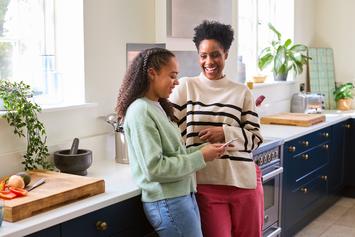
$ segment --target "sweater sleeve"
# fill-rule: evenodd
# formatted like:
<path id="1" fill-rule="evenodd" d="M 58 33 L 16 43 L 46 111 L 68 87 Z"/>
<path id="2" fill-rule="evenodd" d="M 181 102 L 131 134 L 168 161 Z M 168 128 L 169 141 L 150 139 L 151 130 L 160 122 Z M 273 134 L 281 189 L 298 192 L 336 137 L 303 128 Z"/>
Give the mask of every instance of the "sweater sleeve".
<path id="1" fill-rule="evenodd" d="M 175 87 L 172 93 L 169 98 L 169 99 L 173 106 L 174 110 L 174 115 L 177 117 L 178 121 L 178 125 L 182 135 L 185 141 L 186 131 L 186 120 L 187 100 L 187 94 L 186 79 L 188 78 L 182 78 L 180 79 L 179 80 L 179 85 Z"/>
<path id="2" fill-rule="evenodd" d="M 187 154 L 183 146 L 179 147 L 178 150 L 169 154 L 164 153 L 160 134 L 153 120 L 148 117 L 144 122 L 136 120 L 132 120 L 127 123 L 125 130 L 131 146 L 131 151 L 133 151 L 135 159 L 147 180 L 154 182 L 166 183 L 178 181 L 182 179 L 186 176 L 202 168 L 206 165 L 203 158 L 201 151 L 198 150 Z"/>
<path id="3" fill-rule="evenodd" d="M 258 147 L 263 141 L 263 139 L 260 130 L 260 126 L 258 114 L 256 112 L 254 100 L 250 90 L 246 90 L 245 97 L 243 103 L 243 107 L 242 107 L 240 127 L 235 127 L 224 125 L 223 126 L 226 141 L 236 138 L 239 139 L 234 143 L 236 150 L 243 152 L 250 152 Z"/>

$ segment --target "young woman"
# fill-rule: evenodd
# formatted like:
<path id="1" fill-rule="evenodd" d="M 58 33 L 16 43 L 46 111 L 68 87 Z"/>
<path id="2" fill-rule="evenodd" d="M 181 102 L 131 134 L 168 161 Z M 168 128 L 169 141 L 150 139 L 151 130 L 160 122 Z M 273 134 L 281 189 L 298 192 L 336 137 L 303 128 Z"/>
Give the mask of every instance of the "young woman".
<path id="1" fill-rule="evenodd" d="M 125 76 L 119 94 L 117 102 L 117 109 L 118 117 L 124 121 L 124 131 L 128 146 L 132 174 L 142 191 L 143 206 L 147 217 L 153 227 L 160 236 L 172 237 L 176 236 L 195 237 L 202 237 L 199 213 L 194 194 L 196 188 L 194 172 L 206 166 L 205 162 L 210 161 L 223 154 L 225 148 L 219 144 L 210 144 L 200 148 L 186 149 L 176 122 L 171 105 L 167 99 L 178 82 L 177 78 L 178 70 L 176 59 L 170 51 L 158 48 L 154 48 L 143 51 L 134 59 Z"/>
<path id="2" fill-rule="evenodd" d="M 224 67 L 233 38 L 233 31 L 231 26 L 211 21 L 205 21 L 195 28 L 195 34 L 193 39 L 199 55 L 199 62 L 202 72 L 199 76 L 179 79 L 180 85 L 174 89 L 170 99 L 174 104 L 176 115 L 179 121 L 179 126 L 188 148 L 193 147 L 205 142 L 225 142 L 235 139 L 233 148 L 229 148 L 221 158 L 208 163 L 205 168 L 197 172 L 197 199 L 201 216 L 203 233 L 205 237 L 225 237 L 234 236 L 257 237 L 262 236 L 262 232 L 264 203 L 260 169 L 253 162 L 251 151 L 259 146 L 262 142 L 259 121 L 254 102 L 251 92 L 244 85 L 229 79 L 223 72 Z"/>

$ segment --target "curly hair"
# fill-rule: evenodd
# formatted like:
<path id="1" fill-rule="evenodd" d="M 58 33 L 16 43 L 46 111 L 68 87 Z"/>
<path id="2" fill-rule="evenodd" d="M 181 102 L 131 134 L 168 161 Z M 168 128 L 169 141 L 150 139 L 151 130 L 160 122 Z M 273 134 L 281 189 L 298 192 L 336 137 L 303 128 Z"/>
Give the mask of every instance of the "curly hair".
<path id="1" fill-rule="evenodd" d="M 194 28 L 195 33 L 193 38 L 193 42 L 194 42 L 197 49 L 198 51 L 199 49 L 200 42 L 206 39 L 213 39 L 219 42 L 226 52 L 227 51 L 228 51 L 234 39 L 234 32 L 231 26 L 232 25 L 227 25 L 220 23 L 216 21 L 210 21 L 204 20 L 201 24 Z"/>
<path id="2" fill-rule="evenodd" d="M 123 123 L 124 118 L 129 105 L 139 98 L 143 97 L 148 90 L 150 85 L 150 81 L 147 74 L 149 68 L 153 68 L 157 71 L 160 71 L 161 68 L 169 63 L 169 60 L 175 56 L 171 51 L 161 48 L 151 48 L 145 50 L 141 52 L 136 56 L 131 64 L 128 69 L 125 75 L 121 86 L 119 92 L 117 99 L 116 112 L 118 116 L 118 122 Z M 177 118 L 175 117 L 173 112 L 173 108 L 170 102 L 165 98 L 160 98 L 159 101 L 160 104 L 166 113 L 170 120 L 177 122 Z"/>

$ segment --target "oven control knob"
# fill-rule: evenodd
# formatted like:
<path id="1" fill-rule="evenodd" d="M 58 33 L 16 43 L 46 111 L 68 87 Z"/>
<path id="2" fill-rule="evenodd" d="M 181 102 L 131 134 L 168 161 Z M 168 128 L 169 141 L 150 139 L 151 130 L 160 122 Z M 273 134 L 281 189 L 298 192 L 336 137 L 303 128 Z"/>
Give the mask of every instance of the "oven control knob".
<path id="1" fill-rule="evenodd" d="M 272 154 L 268 154 L 268 162 L 271 162 L 272 158 Z"/>
<path id="2" fill-rule="evenodd" d="M 263 163 L 267 163 L 268 161 L 268 157 L 269 156 L 265 155 L 264 154 Z"/>
<path id="3" fill-rule="evenodd" d="M 266 215 L 264 217 L 264 223 L 267 223 L 269 221 L 269 217 L 270 216 Z"/>
<path id="4" fill-rule="evenodd" d="M 262 157 L 261 158 L 260 157 L 258 161 L 260 162 L 258 162 L 260 166 L 263 165 L 263 161 Z"/>

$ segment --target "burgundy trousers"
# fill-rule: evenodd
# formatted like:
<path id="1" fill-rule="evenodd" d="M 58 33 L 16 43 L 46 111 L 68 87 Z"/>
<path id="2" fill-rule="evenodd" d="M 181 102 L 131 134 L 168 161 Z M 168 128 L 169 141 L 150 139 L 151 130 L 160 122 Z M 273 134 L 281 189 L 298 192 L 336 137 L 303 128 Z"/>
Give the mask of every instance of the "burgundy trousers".
<path id="1" fill-rule="evenodd" d="M 243 189 L 232 186 L 199 184 L 197 187 L 197 200 L 200 212 L 203 235 L 205 237 L 261 237 L 264 218 L 264 197 L 261 177 L 262 175 L 259 167 L 256 168 L 257 176 L 257 185 L 256 189 Z"/>

